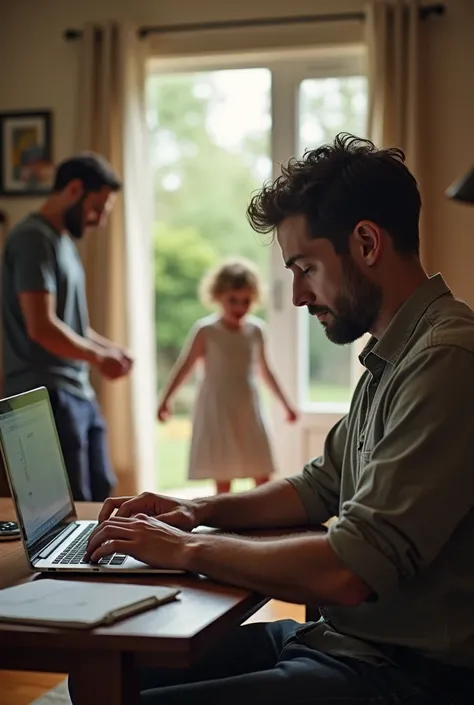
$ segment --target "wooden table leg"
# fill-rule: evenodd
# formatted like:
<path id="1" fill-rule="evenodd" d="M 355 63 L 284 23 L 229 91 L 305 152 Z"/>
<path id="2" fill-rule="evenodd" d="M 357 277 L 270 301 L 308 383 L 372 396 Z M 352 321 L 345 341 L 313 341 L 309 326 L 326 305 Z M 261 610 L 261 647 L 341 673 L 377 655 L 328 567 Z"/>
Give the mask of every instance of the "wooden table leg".
<path id="1" fill-rule="evenodd" d="M 135 661 L 132 655 L 115 652 L 90 651 L 77 654 L 77 662 L 71 672 L 73 687 L 74 705 L 137 705 L 139 700 L 139 692 L 138 675 L 135 665 Z"/>

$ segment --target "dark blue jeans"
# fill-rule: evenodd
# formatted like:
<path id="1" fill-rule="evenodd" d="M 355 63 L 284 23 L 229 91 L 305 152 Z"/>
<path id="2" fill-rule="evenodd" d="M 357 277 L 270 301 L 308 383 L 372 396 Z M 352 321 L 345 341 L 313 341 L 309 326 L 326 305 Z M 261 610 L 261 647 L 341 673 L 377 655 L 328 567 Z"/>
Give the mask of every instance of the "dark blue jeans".
<path id="1" fill-rule="evenodd" d="M 85 400 L 63 390 L 49 390 L 50 399 L 73 496 L 76 501 L 93 501 L 102 502 L 108 497 L 115 486 L 116 480 L 111 465 L 108 451 L 106 425 L 96 400 Z"/>
<path id="2" fill-rule="evenodd" d="M 408 672 L 394 666 L 372 665 L 353 659 L 336 658 L 311 649 L 299 642 L 295 634 L 300 625 L 290 619 L 272 623 L 253 624 L 237 628 L 230 636 L 198 664 L 187 670 L 146 670 L 141 673 L 141 705 L 285 705 L 458 705 L 473 702 L 472 698 L 464 701 L 422 685 Z M 74 683 L 70 682 L 71 698 L 74 704 Z"/>

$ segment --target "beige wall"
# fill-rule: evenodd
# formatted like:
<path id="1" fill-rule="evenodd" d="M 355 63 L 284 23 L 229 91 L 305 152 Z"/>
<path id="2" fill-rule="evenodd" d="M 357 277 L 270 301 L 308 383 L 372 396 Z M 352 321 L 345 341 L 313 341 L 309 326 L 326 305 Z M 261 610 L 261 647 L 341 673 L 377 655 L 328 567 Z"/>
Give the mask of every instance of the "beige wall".
<path id="1" fill-rule="evenodd" d="M 365 3 L 360 0 L 294 0 L 290 3 L 280 0 L 242 0 L 238 3 L 206 0 L 81 0 L 0 0 L 0 110 L 35 108 L 51 108 L 54 112 L 54 152 L 57 160 L 74 150 L 75 115 L 76 107 L 75 97 L 78 45 L 62 39 L 63 30 L 68 27 L 79 27 L 87 21 L 122 17 L 137 24 L 156 24 L 295 14 L 360 10 Z M 474 64 L 474 0 L 447 0 L 448 14 L 445 18 L 429 20 L 424 27 L 423 70 L 423 99 L 425 123 L 423 153 L 428 176 L 425 181 L 424 195 L 430 238 L 428 263 L 430 270 L 441 270 L 456 293 L 474 306 L 474 209 L 450 203 L 444 196 L 445 187 L 468 168 L 474 160 L 474 93 L 471 75 Z M 24 199 L 0 199 L 0 208 L 6 208 L 13 221 L 36 205 L 35 201 Z M 322 26 L 304 32 L 306 41 L 312 30 L 319 39 Z M 328 38 L 333 30 L 327 27 Z"/>
<path id="2" fill-rule="evenodd" d="M 474 206 L 465 206 L 448 201 L 444 195 L 445 188 L 474 165 L 474 88 L 472 74 L 474 63 L 474 0 L 451 0 L 446 3 L 448 10 L 446 16 L 438 21 L 433 21 L 424 30 L 425 48 L 423 72 L 426 78 L 424 101 L 425 140 L 424 147 L 426 180 L 425 199 L 427 223 L 431 237 L 430 248 L 430 269 L 442 271 L 450 285 L 458 296 L 474 307 Z"/>
<path id="3" fill-rule="evenodd" d="M 324 0 L 319 3 L 312 0 L 293 0 L 290 11 L 285 0 L 241 0 L 237 3 L 223 0 L 99 0 L 0 0 L 0 110 L 36 108 L 51 108 L 54 112 L 54 156 L 57 161 L 74 151 L 75 127 L 74 116 L 76 111 L 75 92 L 77 70 L 78 42 L 64 42 L 63 31 L 67 28 L 80 28 L 85 22 L 112 19 L 124 19 L 139 25 L 167 24 L 187 22 L 294 14 L 309 14 L 321 11 L 360 10 L 363 4 L 362 0 Z M 37 204 L 33 199 L 0 199 L 0 208 L 7 208 L 13 222 Z M 175 35 L 162 40 L 168 49 L 172 41 L 179 43 L 183 38 Z"/>

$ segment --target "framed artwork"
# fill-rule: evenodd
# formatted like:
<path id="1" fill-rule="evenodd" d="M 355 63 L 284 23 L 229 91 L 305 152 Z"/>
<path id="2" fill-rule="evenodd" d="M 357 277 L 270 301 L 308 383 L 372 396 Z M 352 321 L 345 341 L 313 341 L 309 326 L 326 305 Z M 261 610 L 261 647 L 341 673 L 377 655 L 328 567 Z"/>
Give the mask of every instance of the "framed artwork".
<path id="1" fill-rule="evenodd" d="M 34 111 L 0 113 L 0 196 L 41 196 L 51 192 L 54 170 L 52 155 L 52 119 L 50 111 Z"/>

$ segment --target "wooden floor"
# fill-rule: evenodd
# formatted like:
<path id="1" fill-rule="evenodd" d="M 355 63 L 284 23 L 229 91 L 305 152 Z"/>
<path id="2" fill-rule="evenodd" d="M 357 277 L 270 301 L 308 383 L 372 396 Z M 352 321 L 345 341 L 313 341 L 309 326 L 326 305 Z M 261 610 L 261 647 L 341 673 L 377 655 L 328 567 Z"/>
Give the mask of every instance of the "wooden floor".
<path id="1" fill-rule="evenodd" d="M 23 672 L 0 671 L 0 705 L 28 705 L 34 700 L 53 688 L 65 678 L 64 674 L 51 674 Z M 300 622 L 304 622 L 304 606 L 285 603 L 272 600 L 269 604 L 256 613 L 249 621 L 272 621 L 286 618 L 290 618 Z"/>

